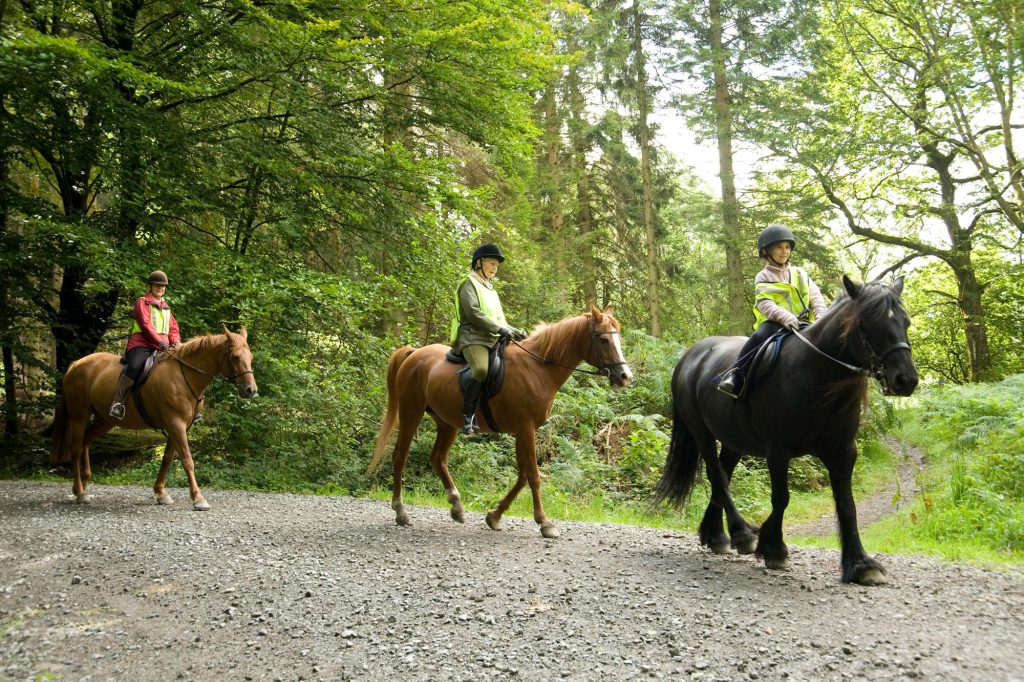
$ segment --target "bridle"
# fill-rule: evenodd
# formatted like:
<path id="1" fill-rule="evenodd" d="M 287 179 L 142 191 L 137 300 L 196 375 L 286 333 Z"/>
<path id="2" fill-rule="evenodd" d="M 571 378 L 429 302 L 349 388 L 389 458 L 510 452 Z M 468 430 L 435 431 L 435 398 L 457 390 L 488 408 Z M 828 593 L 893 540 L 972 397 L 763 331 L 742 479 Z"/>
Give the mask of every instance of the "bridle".
<path id="1" fill-rule="evenodd" d="M 184 381 L 195 401 L 196 407 L 205 400 L 205 389 L 199 393 L 195 391 L 185 372 L 186 367 L 200 374 L 216 379 L 221 376 L 234 384 L 237 388 L 241 389 L 240 379 L 247 374 L 254 374 L 253 370 L 244 370 L 229 376 L 220 369 L 228 362 L 228 368 L 231 368 L 228 360 L 232 347 L 226 347 L 213 373 L 190 364 L 181 359 L 177 352 L 173 353 L 168 352 L 168 356 L 177 361 Z"/>
<path id="2" fill-rule="evenodd" d="M 908 342 L 902 341 L 895 342 L 886 347 L 881 352 L 877 352 L 863 329 L 862 324 L 858 322 L 856 330 L 861 342 L 868 354 L 868 362 L 866 368 L 847 363 L 822 351 L 798 331 L 792 333 L 816 353 L 857 374 L 874 377 L 880 384 L 884 392 L 888 391 L 888 387 L 884 372 L 886 358 L 893 353 L 900 350 L 912 351 Z"/>
<path id="3" fill-rule="evenodd" d="M 517 341 L 512 340 L 512 343 L 519 347 L 527 354 L 543 363 L 571 370 L 573 372 L 590 375 L 610 377 L 612 368 L 620 366 L 629 365 L 627 361 L 602 363 L 598 370 L 593 370 L 581 369 L 577 367 L 572 367 L 558 363 L 532 352 Z M 619 334 L 619 330 L 602 331 L 591 329 L 591 350 L 595 348 L 597 340 L 602 337 L 610 336 Z"/>

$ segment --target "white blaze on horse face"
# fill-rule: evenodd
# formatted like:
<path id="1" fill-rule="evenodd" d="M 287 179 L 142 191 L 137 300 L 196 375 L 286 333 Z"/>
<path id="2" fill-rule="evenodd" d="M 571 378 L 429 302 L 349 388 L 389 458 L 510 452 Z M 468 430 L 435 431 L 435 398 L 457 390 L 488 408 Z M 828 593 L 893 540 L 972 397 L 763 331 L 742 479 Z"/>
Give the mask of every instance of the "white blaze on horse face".
<path id="1" fill-rule="evenodd" d="M 616 361 L 621 363 L 624 385 L 629 383 L 632 379 L 632 373 L 627 363 L 621 347 L 620 339 L 618 333 L 611 336 L 616 355 Z"/>

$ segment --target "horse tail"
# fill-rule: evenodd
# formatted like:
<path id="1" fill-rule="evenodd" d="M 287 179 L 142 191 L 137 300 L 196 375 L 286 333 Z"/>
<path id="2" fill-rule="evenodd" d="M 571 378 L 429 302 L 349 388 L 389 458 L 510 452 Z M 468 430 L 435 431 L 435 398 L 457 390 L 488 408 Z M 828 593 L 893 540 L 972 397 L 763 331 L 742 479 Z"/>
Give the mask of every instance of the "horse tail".
<path id="1" fill-rule="evenodd" d="M 55 413 L 53 423 L 51 427 L 52 433 L 49 461 L 52 466 L 70 461 L 70 450 L 68 446 L 70 424 L 65 394 L 62 391 Z"/>
<path id="2" fill-rule="evenodd" d="M 655 502 L 666 502 L 678 508 L 685 504 L 693 488 L 701 457 L 695 439 L 679 415 L 673 412 L 673 425 L 668 454 L 662 476 L 655 490 Z"/>
<path id="3" fill-rule="evenodd" d="M 398 421 L 398 407 L 397 374 L 402 364 L 408 356 L 417 349 L 409 346 L 404 346 L 395 350 L 388 361 L 387 384 L 387 407 L 385 416 L 377 436 L 375 448 L 367 471 L 367 475 L 372 475 L 379 465 L 382 454 L 388 443 Z"/>

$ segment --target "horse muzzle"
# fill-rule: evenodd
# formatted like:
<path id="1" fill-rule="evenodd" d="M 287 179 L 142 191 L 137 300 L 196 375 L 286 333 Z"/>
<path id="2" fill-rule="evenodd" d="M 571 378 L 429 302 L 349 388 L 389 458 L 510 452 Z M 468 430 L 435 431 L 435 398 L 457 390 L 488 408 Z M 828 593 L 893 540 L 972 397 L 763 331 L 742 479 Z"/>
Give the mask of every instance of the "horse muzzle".
<path id="1" fill-rule="evenodd" d="M 918 385 L 919 377 L 915 366 L 911 362 L 908 367 L 902 363 L 896 363 L 894 367 L 884 366 L 878 375 L 884 395 L 907 397 L 911 395 Z"/>
<path id="2" fill-rule="evenodd" d="M 633 379 L 632 372 L 627 363 L 613 363 L 609 365 L 606 365 L 605 369 L 608 375 L 610 383 L 613 388 L 623 388 L 629 385 Z"/>

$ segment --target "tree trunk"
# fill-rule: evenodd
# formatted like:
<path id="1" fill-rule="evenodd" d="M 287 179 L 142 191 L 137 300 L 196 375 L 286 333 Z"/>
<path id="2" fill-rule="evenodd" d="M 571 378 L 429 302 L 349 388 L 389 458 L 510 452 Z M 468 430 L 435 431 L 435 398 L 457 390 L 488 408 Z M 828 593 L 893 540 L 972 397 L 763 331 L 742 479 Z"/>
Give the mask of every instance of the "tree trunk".
<path id="1" fill-rule="evenodd" d="M 543 189 L 547 207 L 542 218 L 542 225 L 548 233 L 547 238 L 553 246 L 550 255 L 555 264 L 556 271 L 560 273 L 569 273 L 567 254 L 572 241 L 566 233 L 563 200 L 563 170 L 561 164 L 562 151 L 561 136 L 561 119 L 558 113 L 556 84 L 552 83 L 546 88 L 541 102 L 544 131 L 543 135 L 544 155 L 542 176 L 546 184 Z M 564 306 L 568 303 L 567 294 L 571 287 L 559 287 L 557 294 L 560 303 Z"/>
<path id="2" fill-rule="evenodd" d="M 714 73 L 716 134 L 719 156 L 725 253 L 726 251 L 727 288 L 729 308 L 729 333 L 736 335 L 746 335 L 750 325 L 750 313 L 746 300 L 746 282 L 743 275 L 741 254 L 742 240 L 733 166 L 733 150 L 732 115 L 728 76 L 726 68 L 726 49 L 723 42 L 723 18 L 720 0 L 710 0 L 709 5 L 713 75 Z"/>
<path id="3" fill-rule="evenodd" d="M 569 137 L 573 152 L 573 166 L 572 171 L 576 181 L 576 190 L 579 216 L 577 228 L 583 296 L 585 304 L 597 304 L 597 292 L 596 269 L 594 257 L 594 214 L 590 175 L 587 163 L 587 155 L 589 148 L 585 133 L 589 126 L 585 117 L 585 102 L 580 86 L 578 69 L 574 65 L 569 71 L 567 78 L 567 94 L 570 111 Z"/>
<path id="4" fill-rule="evenodd" d="M 648 280 L 647 302 L 650 316 L 649 329 L 651 335 L 657 337 L 661 334 L 660 304 L 659 297 L 659 268 L 653 197 L 653 189 L 651 173 L 649 116 L 650 110 L 643 45 L 643 15 L 639 0 L 634 0 L 634 41 L 633 45 L 636 74 L 636 93 L 639 107 L 638 118 L 639 143 L 641 154 L 641 172 L 644 230 L 647 249 L 646 259 Z"/>
<path id="5" fill-rule="evenodd" d="M 964 322 L 968 359 L 968 379 L 971 383 L 992 380 L 992 363 L 987 338 L 986 314 L 982 302 L 983 287 L 978 283 L 972 266 L 968 263 L 967 267 L 954 268 L 958 286 L 958 303 Z"/>
<path id="6" fill-rule="evenodd" d="M 5 433 L 9 435 L 16 435 L 18 431 L 18 414 L 16 393 L 15 366 L 12 348 L 4 344 L 2 354 L 4 377 L 5 403 Z"/>

